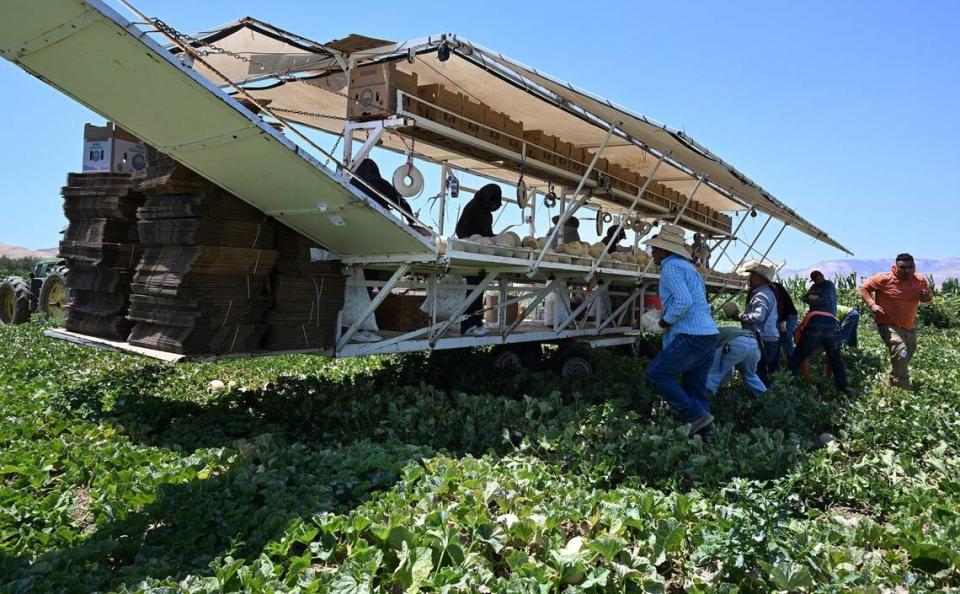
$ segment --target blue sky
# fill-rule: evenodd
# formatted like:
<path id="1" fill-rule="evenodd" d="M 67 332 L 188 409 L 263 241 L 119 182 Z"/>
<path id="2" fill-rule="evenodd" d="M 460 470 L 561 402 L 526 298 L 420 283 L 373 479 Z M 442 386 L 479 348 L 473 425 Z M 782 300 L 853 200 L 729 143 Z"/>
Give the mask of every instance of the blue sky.
<path id="1" fill-rule="evenodd" d="M 959 187 L 949 176 L 958 170 L 960 127 L 960 3 L 946 1 L 909 4 L 882 1 L 777 3 L 765 2 L 488 2 L 469 5 L 434 2 L 290 2 L 139 0 L 138 8 L 190 33 L 249 15 L 322 42 L 356 32 L 397 41 L 450 30 L 667 124 L 682 129 L 853 250 L 858 258 L 884 258 L 905 250 L 926 258 L 960 256 L 956 225 Z M 58 192 L 68 171 L 80 170 L 83 123 L 101 121 L 96 115 L 5 61 L 0 60 L 0 102 L 6 115 L 4 141 L 0 145 L 0 242 L 34 248 L 54 246 L 63 225 Z M 771 254 L 794 268 L 843 255 L 789 230 Z"/>

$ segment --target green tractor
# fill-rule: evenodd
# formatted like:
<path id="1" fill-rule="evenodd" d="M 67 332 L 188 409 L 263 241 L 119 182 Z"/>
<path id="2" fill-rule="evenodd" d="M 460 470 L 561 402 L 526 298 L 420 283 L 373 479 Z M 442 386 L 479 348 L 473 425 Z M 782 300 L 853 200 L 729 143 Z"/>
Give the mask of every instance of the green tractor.
<path id="1" fill-rule="evenodd" d="M 0 326 L 19 324 L 29 321 L 33 312 L 41 312 L 46 318 L 61 321 L 65 314 L 70 298 L 66 283 L 67 266 L 63 258 L 50 258 L 39 261 L 35 266 L 28 279 L 16 276 L 10 276 L 0 280 Z"/>

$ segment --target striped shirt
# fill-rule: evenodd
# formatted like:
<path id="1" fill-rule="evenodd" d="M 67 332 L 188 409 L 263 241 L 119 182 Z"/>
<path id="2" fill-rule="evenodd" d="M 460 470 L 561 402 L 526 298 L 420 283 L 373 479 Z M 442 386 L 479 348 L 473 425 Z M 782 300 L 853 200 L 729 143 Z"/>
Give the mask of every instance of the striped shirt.
<path id="1" fill-rule="evenodd" d="M 702 336 L 718 334 L 718 329 L 712 317 L 702 276 L 688 260 L 676 255 L 672 255 L 662 260 L 658 293 L 664 310 L 663 321 L 669 325 L 664 335 L 664 347 L 680 334 L 688 334 Z"/>

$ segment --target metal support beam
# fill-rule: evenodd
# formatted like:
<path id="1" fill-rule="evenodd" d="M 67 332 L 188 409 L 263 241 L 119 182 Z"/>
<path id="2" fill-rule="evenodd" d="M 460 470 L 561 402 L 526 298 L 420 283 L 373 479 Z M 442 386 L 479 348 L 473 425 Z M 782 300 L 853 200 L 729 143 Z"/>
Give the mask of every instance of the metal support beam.
<path id="1" fill-rule="evenodd" d="M 340 338 L 337 344 L 337 351 L 341 350 L 358 330 L 363 323 L 367 320 L 386 298 L 392 289 L 407 271 L 410 267 L 409 263 L 400 265 L 377 295 L 348 329 Z"/>
<path id="2" fill-rule="evenodd" d="M 667 155 L 661 155 L 650 174 L 646 179 L 635 196 L 627 212 L 621 214 L 617 225 L 617 229 L 607 242 L 603 251 L 597 259 L 592 263 L 591 269 L 585 277 L 586 282 L 591 280 L 595 274 L 602 261 L 615 241 L 617 236 L 623 228 L 624 224 L 628 215 L 633 211 L 652 181 L 662 163 Z"/>
<path id="3" fill-rule="evenodd" d="M 733 272 L 737 272 L 737 270 L 742 264 L 754 247 L 754 246 L 772 219 L 772 215 L 769 215 L 760 230 L 749 245 L 738 263 L 734 267 Z M 731 284 L 727 281 L 725 281 L 718 290 L 717 294 L 720 294 Z M 770 246 L 767 251 L 773 247 L 773 245 L 780 236 L 787 225 L 785 222 L 784 224 L 774 241 Z M 736 292 L 723 303 L 730 301 L 742 292 L 743 288 L 742 287 Z M 716 308 L 712 311 L 716 312 Z M 766 254 L 762 257 L 765 258 Z"/>
<path id="4" fill-rule="evenodd" d="M 624 303 L 619 306 L 602 322 L 598 328 L 598 330 L 602 330 L 611 324 L 615 320 L 622 317 L 623 313 L 634 304 L 641 293 L 645 285 L 642 285 L 641 288 L 634 290 L 629 296 Z"/>
<path id="5" fill-rule="evenodd" d="M 351 155 L 350 160 L 344 163 L 354 173 L 359 166 L 367 157 L 380 139 L 384 131 L 384 127 L 381 122 L 377 122 L 377 125 L 371 130 L 367 139 L 361 146 L 356 155 Z"/>
<path id="6" fill-rule="evenodd" d="M 478 297 L 482 295 L 485 290 L 493 281 L 497 275 L 496 271 L 487 274 L 475 288 L 468 294 L 467 298 L 450 318 L 443 323 L 430 339 L 430 343 L 431 347 L 435 345 L 440 336 L 463 314 Z"/>
<path id="7" fill-rule="evenodd" d="M 504 338 L 514 331 L 514 329 L 529 316 L 548 294 L 554 290 L 559 281 L 555 279 L 549 282 L 544 288 L 537 293 L 532 302 L 528 305 L 505 331 L 502 335 Z"/>
<path id="8" fill-rule="evenodd" d="M 784 222 L 781 228 L 771 243 L 761 257 L 761 262 L 767 259 L 769 253 L 777 242 L 786 228 L 788 227 L 788 223 Z"/>
<path id="9" fill-rule="evenodd" d="M 744 215 L 733 232 L 724 242 L 724 247 L 716 259 L 710 266 L 711 269 L 714 269 L 726 253 L 727 249 L 732 242 L 736 241 L 738 233 L 743 225 L 749 217 L 749 213 L 747 211 Z"/>
<path id="10" fill-rule="evenodd" d="M 562 331 L 565 329 L 580 315 L 602 295 L 604 291 L 597 286 L 591 293 L 575 310 L 571 312 L 565 320 L 554 329 L 557 331 Z"/>
<path id="11" fill-rule="evenodd" d="M 587 199 L 578 199 L 571 208 L 562 211 L 556 224 L 549 235 L 545 245 L 534 262 L 531 266 L 531 272 L 535 272 L 539 267 L 547 251 L 550 249 L 553 242 L 565 223 Z M 587 180 L 594 169 L 613 132 L 620 125 L 620 121 L 610 125 L 598 151 L 594 155 L 584 174 L 581 178 L 576 189 L 573 193 L 574 196 L 579 196 L 583 190 Z"/>
<path id="12" fill-rule="evenodd" d="M 681 208 L 677 213 L 672 223 L 672 224 L 676 225 L 687 208 L 692 201 L 694 196 L 697 192 L 704 180 L 704 176 L 699 176 L 696 184 L 694 188 L 688 196 Z"/>

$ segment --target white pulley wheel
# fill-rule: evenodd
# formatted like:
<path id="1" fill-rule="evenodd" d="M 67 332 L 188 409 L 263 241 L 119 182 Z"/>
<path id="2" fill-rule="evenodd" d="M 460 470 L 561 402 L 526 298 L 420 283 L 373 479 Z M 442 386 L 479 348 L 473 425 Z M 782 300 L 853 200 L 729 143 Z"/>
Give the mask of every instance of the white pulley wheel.
<path id="1" fill-rule="evenodd" d="M 516 194 L 517 202 L 521 209 L 526 208 L 528 203 L 528 196 L 526 183 L 521 179 L 517 186 Z"/>
<path id="2" fill-rule="evenodd" d="M 393 175 L 393 185 L 396 189 L 403 197 L 408 198 L 418 195 L 422 192 L 424 185 L 424 179 L 422 173 L 415 166 L 404 164 L 397 168 Z"/>

